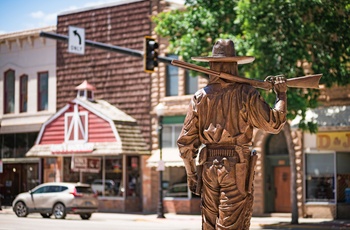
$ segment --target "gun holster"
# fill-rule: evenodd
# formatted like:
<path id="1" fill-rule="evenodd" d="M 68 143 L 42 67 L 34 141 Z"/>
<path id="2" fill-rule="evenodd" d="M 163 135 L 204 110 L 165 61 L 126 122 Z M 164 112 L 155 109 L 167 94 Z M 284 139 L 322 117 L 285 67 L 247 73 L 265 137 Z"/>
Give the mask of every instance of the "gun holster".
<path id="1" fill-rule="evenodd" d="M 199 162 L 197 166 L 197 175 L 198 181 L 197 179 L 196 195 L 200 195 L 201 193 L 202 188 L 203 184 L 202 177 L 203 169 L 203 165 L 207 160 L 207 148 L 205 147 L 203 148 L 202 148 L 199 154 Z"/>
<path id="2" fill-rule="evenodd" d="M 255 168 L 257 161 L 258 158 L 256 150 L 252 150 L 251 152 L 250 161 L 249 174 L 248 183 L 248 187 L 247 191 L 250 195 L 252 193 L 253 189 L 253 185 L 255 170 Z"/>

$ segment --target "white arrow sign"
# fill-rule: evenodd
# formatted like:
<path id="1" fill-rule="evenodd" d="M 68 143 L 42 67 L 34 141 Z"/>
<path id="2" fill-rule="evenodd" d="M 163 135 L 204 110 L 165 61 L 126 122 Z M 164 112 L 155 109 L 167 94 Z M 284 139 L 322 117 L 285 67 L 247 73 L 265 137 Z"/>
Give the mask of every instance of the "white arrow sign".
<path id="1" fill-rule="evenodd" d="M 68 48 L 68 52 L 73 53 L 80 54 L 84 54 L 85 50 L 85 29 L 71 26 L 69 26 L 69 31 Z"/>

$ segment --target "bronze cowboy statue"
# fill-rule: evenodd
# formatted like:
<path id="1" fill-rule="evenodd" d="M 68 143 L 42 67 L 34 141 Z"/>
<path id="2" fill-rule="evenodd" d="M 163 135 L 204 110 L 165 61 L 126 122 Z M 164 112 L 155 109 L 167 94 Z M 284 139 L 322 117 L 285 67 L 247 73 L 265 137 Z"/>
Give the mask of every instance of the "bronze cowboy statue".
<path id="1" fill-rule="evenodd" d="M 253 128 L 261 129 L 274 134 L 279 133 L 286 121 L 287 101 L 286 97 L 287 85 L 285 77 L 277 76 L 269 79 L 276 94 L 276 102 L 274 108 L 270 107 L 260 95 L 256 88 L 249 84 L 227 78 L 221 78 L 218 74 L 209 76 L 209 82 L 206 87 L 197 91 L 191 101 L 181 134 L 178 139 L 178 146 L 185 165 L 189 189 L 194 193 L 201 196 L 202 220 L 202 229 L 207 230 L 237 229 L 238 230 L 249 229 L 253 202 L 253 182 L 254 168 L 257 156 L 251 153 L 251 149 L 253 133 Z M 228 76 L 238 76 L 238 65 L 252 62 L 255 57 L 241 56 L 236 56 L 233 40 L 218 40 L 213 48 L 211 57 L 194 57 L 192 60 L 209 62 L 210 69 L 215 72 L 224 73 Z M 198 166 L 195 161 L 199 151 L 200 152 Z"/>

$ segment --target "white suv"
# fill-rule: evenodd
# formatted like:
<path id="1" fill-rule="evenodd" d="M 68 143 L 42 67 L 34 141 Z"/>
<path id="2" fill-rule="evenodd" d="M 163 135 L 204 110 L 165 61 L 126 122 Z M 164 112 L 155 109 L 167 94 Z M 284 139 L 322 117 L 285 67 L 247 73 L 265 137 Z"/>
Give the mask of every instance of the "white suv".
<path id="1" fill-rule="evenodd" d="M 88 184 L 74 183 L 63 183 L 55 182 L 53 183 L 44 183 L 27 192 L 17 195 L 12 204 L 13 210 L 18 217 L 25 217 L 30 213 L 40 213 L 45 218 L 49 218 L 52 214 L 57 219 L 64 219 L 68 213 L 80 215 L 82 219 L 89 219 L 94 211 L 95 213 L 98 208 L 98 202 L 97 195 Z"/>

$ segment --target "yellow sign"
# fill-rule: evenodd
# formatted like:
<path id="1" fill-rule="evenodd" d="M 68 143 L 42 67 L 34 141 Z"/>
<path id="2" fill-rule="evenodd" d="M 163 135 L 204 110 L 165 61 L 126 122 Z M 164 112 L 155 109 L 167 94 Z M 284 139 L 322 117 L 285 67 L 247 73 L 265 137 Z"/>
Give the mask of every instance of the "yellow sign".
<path id="1" fill-rule="evenodd" d="M 350 132 L 321 132 L 317 134 L 317 148 L 321 150 L 325 150 L 344 151 L 350 151 Z"/>

